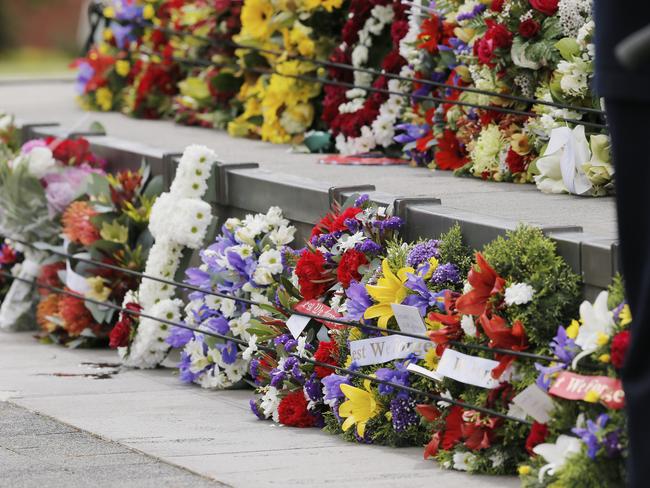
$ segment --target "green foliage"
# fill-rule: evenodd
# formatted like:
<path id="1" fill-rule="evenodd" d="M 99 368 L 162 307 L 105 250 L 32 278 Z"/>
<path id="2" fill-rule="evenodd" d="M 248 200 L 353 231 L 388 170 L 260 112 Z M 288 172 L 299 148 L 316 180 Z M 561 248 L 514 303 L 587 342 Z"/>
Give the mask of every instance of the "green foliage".
<path id="1" fill-rule="evenodd" d="M 608 306 L 611 310 L 615 308 L 625 301 L 625 296 L 624 281 L 622 275 L 617 274 L 608 288 L 609 293 L 608 302 Z"/>
<path id="2" fill-rule="evenodd" d="M 397 272 L 401 268 L 406 266 L 408 254 L 412 246 L 404 243 L 401 239 L 397 238 L 387 243 L 386 257 L 388 260 L 390 268 L 393 272 Z"/>
<path id="3" fill-rule="evenodd" d="M 549 488 L 562 488 L 566 487 L 577 488 L 591 488 L 595 487 L 606 488 L 612 488 L 624 486 L 618 468 L 619 461 L 603 458 L 599 458 L 597 463 L 593 462 L 586 454 L 583 448 L 583 452 L 574 455 L 567 459 L 563 466 L 555 475 L 556 481 L 549 484 Z"/>
<path id="4" fill-rule="evenodd" d="M 467 276 L 472 263 L 472 254 L 470 248 L 464 244 L 460 225 L 455 223 L 450 230 L 443 234 L 440 239 L 439 249 L 440 253 L 440 259 L 441 263 L 453 263 L 459 268 L 461 277 Z"/>
<path id="5" fill-rule="evenodd" d="M 508 285 L 514 283 L 526 283 L 534 287 L 535 293 L 532 301 L 524 305 L 513 305 L 507 308 L 506 314 L 511 324 L 518 320 L 524 325 L 530 343 L 537 347 L 546 347 L 555 334 L 559 325 L 566 324 L 577 315 L 580 293 L 580 278 L 556 252 L 556 245 L 538 229 L 522 225 L 515 230 L 507 233 L 506 237 L 500 237 L 484 247 L 483 255 L 500 276 L 506 279 Z"/>

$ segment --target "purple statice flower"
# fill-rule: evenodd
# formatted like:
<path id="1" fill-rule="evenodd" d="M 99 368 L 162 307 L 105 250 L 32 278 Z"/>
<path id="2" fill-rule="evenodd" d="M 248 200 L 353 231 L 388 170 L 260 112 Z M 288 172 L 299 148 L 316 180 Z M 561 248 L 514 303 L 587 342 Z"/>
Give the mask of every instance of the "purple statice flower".
<path id="1" fill-rule="evenodd" d="M 86 87 L 95 74 L 95 70 L 87 61 L 82 61 L 77 66 L 78 70 L 75 83 L 75 90 L 79 95 L 83 95 L 86 91 Z"/>
<path id="2" fill-rule="evenodd" d="M 274 338 L 274 344 L 276 347 L 281 345 L 285 346 L 284 345 L 287 341 L 291 339 L 291 336 L 288 334 L 283 334 Z"/>
<path id="3" fill-rule="evenodd" d="M 419 421 L 418 415 L 415 409 L 416 405 L 415 401 L 407 397 L 397 397 L 390 401 L 390 409 L 392 416 L 392 423 L 393 427 L 396 432 L 402 432 L 408 428 L 408 427 L 418 425 Z"/>
<path id="4" fill-rule="evenodd" d="M 304 375 L 301 369 L 300 368 L 300 364 L 296 362 L 291 369 L 291 375 L 295 381 L 296 381 L 300 384 L 304 384 L 306 380 Z"/>
<path id="5" fill-rule="evenodd" d="M 290 338 L 285 342 L 284 347 L 285 351 L 288 352 L 295 350 L 298 344 L 297 340 Z"/>
<path id="6" fill-rule="evenodd" d="M 470 20 L 476 17 L 483 12 L 486 8 L 486 4 L 479 3 L 473 8 L 471 12 L 461 13 L 456 18 L 457 22 L 461 22 L 466 20 Z"/>
<path id="7" fill-rule="evenodd" d="M 266 419 L 262 413 L 260 412 L 259 407 L 257 403 L 254 399 L 249 400 L 249 405 L 252 412 L 261 420 L 266 420 Z"/>
<path id="8" fill-rule="evenodd" d="M 346 226 L 351 233 L 355 233 L 359 231 L 361 227 L 361 223 L 358 219 L 354 218 L 348 218 L 344 220 L 345 227 Z"/>
<path id="9" fill-rule="evenodd" d="M 536 381 L 537 386 L 544 391 L 548 391 L 554 374 L 566 368 L 566 365 L 560 364 L 553 365 L 546 367 L 539 364 L 535 362 L 535 367 L 540 373 Z"/>
<path id="10" fill-rule="evenodd" d="M 586 427 L 582 428 L 577 427 L 572 429 L 573 433 L 580 437 L 587 447 L 587 454 L 592 460 L 596 458 L 597 453 L 601 446 L 605 448 L 608 456 L 613 456 L 619 453 L 621 449 L 620 442 L 620 431 L 616 430 L 605 434 L 604 430 L 609 419 L 608 415 L 604 413 L 599 415 L 595 422 L 591 420 L 587 420 Z"/>
<path id="11" fill-rule="evenodd" d="M 229 341 L 225 344 L 217 344 L 216 347 L 220 351 L 222 360 L 226 364 L 232 364 L 236 362 L 238 350 L 236 344 L 233 342 Z"/>
<path id="12" fill-rule="evenodd" d="M 444 283 L 460 283 L 460 271 L 457 266 L 452 263 L 447 263 L 438 266 L 434 271 L 431 277 L 431 281 L 436 284 L 440 285 Z"/>
<path id="13" fill-rule="evenodd" d="M 270 382 L 270 386 L 277 388 L 280 388 L 282 384 L 286 377 L 286 372 L 275 368 L 271 370 L 270 375 L 271 379 Z"/>
<path id="14" fill-rule="evenodd" d="M 298 360 L 295 356 L 291 356 L 287 358 L 286 358 L 283 364 L 283 369 L 284 371 L 288 371 L 292 370 L 294 366 L 299 364 Z"/>
<path id="15" fill-rule="evenodd" d="M 435 306 L 439 308 L 444 299 L 444 292 L 435 293 L 429 290 L 422 276 L 411 273 L 407 273 L 407 280 L 404 284 L 406 288 L 416 293 L 407 296 L 402 303 L 408 305 L 418 308 L 420 315 L 424 317 L 427 313 L 427 309 Z M 426 268 L 423 274 L 426 274 Z"/>
<path id="16" fill-rule="evenodd" d="M 369 195 L 367 194 L 362 194 L 356 199 L 353 206 L 358 208 L 363 206 L 369 199 Z"/>
<path id="17" fill-rule="evenodd" d="M 303 388 L 305 394 L 308 399 L 313 402 L 320 402 L 323 398 L 323 391 L 320 379 L 314 372 L 305 382 Z"/>
<path id="18" fill-rule="evenodd" d="M 364 285 L 356 281 L 351 281 L 349 286 L 346 291 L 346 295 L 348 299 L 347 304 L 347 308 L 346 319 L 358 321 L 362 320 L 364 314 L 367 308 L 368 308 L 372 305 L 372 301 Z"/>
<path id="19" fill-rule="evenodd" d="M 338 237 L 340 237 L 340 233 L 336 232 L 334 233 L 330 233 L 322 234 L 315 236 L 311 239 L 311 243 L 316 247 L 324 247 L 328 249 L 332 248 L 337 242 Z"/>
<path id="20" fill-rule="evenodd" d="M 362 242 L 356 244 L 354 249 L 367 255 L 375 255 L 381 253 L 383 249 L 382 246 L 373 241 L 369 239 L 367 239 Z"/>
<path id="21" fill-rule="evenodd" d="M 437 259 L 440 257 L 438 246 L 439 246 L 439 240 L 429 240 L 413 246 L 407 257 L 407 263 L 414 268 L 418 268 L 422 264 L 427 262 L 433 257 Z"/>
<path id="22" fill-rule="evenodd" d="M 208 273 L 198 268 L 188 268 L 186 271 L 186 278 L 184 282 L 187 284 L 204 289 L 211 290 L 211 275 Z"/>
<path id="23" fill-rule="evenodd" d="M 173 326 L 171 328 L 168 336 L 165 340 L 165 342 L 174 348 L 180 348 L 184 346 L 193 339 L 194 335 L 193 331 L 179 327 Z"/>
<path id="24" fill-rule="evenodd" d="M 254 358 L 250 361 L 249 366 L 249 373 L 256 383 L 257 383 L 257 379 L 259 371 L 259 367 L 260 363 L 259 359 L 255 358 Z"/>
<path id="25" fill-rule="evenodd" d="M 372 226 L 379 230 L 381 234 L 382 233 L 393 230 L 398 230 L 403 224 L 403 220 L 399 217 L 395 216 L 391 216 L 383 220 L 376 220 L 372 222 Z"/>
<path id="26" fill-rule="evenodd" d="M 577 346 L 574 340 L 567 336 L 566 329 L 562 326 L 560 326 L 556 335 L 551 342 L 551 347 L 556 357 L 562 362 L 566 364 L 571 363 L 580 350 L 579 346 Z"/>
<path id="27" fill-rule="evenodd" d="M 402 144 L 406 144 L 417 141 L 419 139 L 427 135 L 430 131 L 430 127 L 426 124 L 411 124 L 405 123 L 396 125 L 396 129 L 404 131 L 394 137 L 395 142 Z"/>
<path id="28" fill-rule="evenodd" d="M 325 403 L 332 407 L 345 397 L 341 390 L 340 385 L 343 384 L 350 384 L 350 381 L 349 377 L 335 374 L 331 374 L 321 380 L 323 387 L 323 399 Z"/>

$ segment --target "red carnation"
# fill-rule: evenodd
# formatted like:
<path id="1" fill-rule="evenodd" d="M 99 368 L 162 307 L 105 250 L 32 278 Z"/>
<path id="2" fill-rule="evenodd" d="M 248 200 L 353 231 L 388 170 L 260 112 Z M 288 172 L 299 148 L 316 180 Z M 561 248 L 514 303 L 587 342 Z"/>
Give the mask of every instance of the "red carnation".
<path id="1" fill-rule="evenodd" d="M 325 269 L 325 258 L 321 252 L 317 250 L 313 252 L 305 249 L 302 254 L 296 265 L 296 274 L 298 277 L 300 289 L 303 298 L 307 300 L 317 298 L 325 293 L 328 287 L 328 283 L 331 279 Z"/>
<path id="2" fill-rule="evenodd" d="M 12 264 L 16 262 L 18 258 L 16 253 L 10 246 L 6 244 L 2 244 L 0 247 L 0 265 L 8 265 Z"/>
<path id="3" fill-rule="evenodd" d="M 460 146 L 459 142 L 452 130 L 444 130 L 443 135 L 437 139 L 437 150 L 435 154 L 435 158 L 436 166 L 442 170 L 455 170 L 465 165 L 468 161 L 465 153 Z"/>
<path id="4" fill-rule="evenodd" d="M 358 281 L 361 279 L 361 275 L 358 270 L 359 267 L 368 263 L 366 256 L 361 252 L 354 249 L 350 249 L 344 253 L 339 264 L 337 271 L 337 275 L 338 281 L 342 284 L 344 288 L 348 288 L 351 281 L 353 280 Z"/>
<path id="5" fill-rule="evenodd" d="M 133 323 L 133 314 L 123 313 L 120 320 L 115 325 L 109 335 L 109 344 L 110 348 L 115 349 L 119 347 L 124 347 L 128 345 Z M 136 303 L 128 303 L 125 307 L 126 309 L 134 312 L 138 312 L 142 311 L 142 307 Z"/>
<path id="6" fill-rule="evenodd" d="M 284 425 L 301 428 L 314 426 L 316 422 L 316 418 L 310 414 L 307 408 L 308 405 L 303 392 L 302 389 L 289 394 L 283 398 L 278 406 L 279 422 Z"/>
<path id="7" fill-rule="evenodd" d="M 528 0 L 532 8 L 548 16 L 552 16 L 557 12 L 558 8 L 558 4 L 559 0 Z"/>
<path id="8" fill-rule="evenodd" d="M 337 364 L 338 347 L 335 341 L 321 341 L 318 346 L 318 348 L 314 355 L 314 360 L 334 366 L 338 365 Z M 324 378 L 334 373 L 334 369 L 323 366 L 315 366 L 314 371 L 319 378 Z"/>
<path id="9" fill-rule="evenodd" d="M 535 37 L 539 31 L 540 31 L 541 27 L 540 23 L 531 18 L 520 23 L 519 28 L 518 26 L 518 31 L 521 36 L 529 39 Z"/>
<path id="10" fill-rule="evenodd" d="M 623 367 L 629 345 L 630 338 L 630 334 L 629 330 L 625 330 L 615 335 L 612 341 L 611 346 L 611 362 L 615 368 L 620 369 Z"/>
<path id="11" fill-rule="evenodd" d="M 520 173 L 526 170 L 526 159 L 511 149 L 509 149 L 505 161 L 511 173 Z"/>
<path id="12" fill-rule="evenodd" d="M 539 444 L 545 442 L 548 437 L 549 433 L 547 425 L 542 423 L 534 422 L 530 432 L 526 440 L 525 447 L 528 453 L 532 456 L 534 455 L 533 448 Z"/>

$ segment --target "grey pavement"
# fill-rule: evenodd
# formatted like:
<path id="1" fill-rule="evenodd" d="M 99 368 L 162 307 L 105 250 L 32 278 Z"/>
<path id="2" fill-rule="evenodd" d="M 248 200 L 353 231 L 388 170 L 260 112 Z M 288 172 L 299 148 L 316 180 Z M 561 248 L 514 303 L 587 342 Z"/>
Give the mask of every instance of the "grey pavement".
<path id="1" fill-rule="evenodd" d="M 458 178 L 447 172 L 400 166 L 348 166 L 344 167 L 318 164 L 319 155 L 289 153 L 289 146 L 276 146 L 258 141 L 232 138 L 223 132 L 175 125 L 171 122 L 134 120 L 117 113 L 88 113 L 81 110 L 75 102 L 74 88 L 72 82 L 56 82 L 44 80 L 32 80 L 28 82 L 0 82 L 0 110 L 14 113 L 25 122 L 58 122 L 67 127 L 75 127 L 81 120 L 101 122 L 110 136 L 141 143 L 171 152 L 181 151 L 187 144 L 198 143 L 208 145 L 216 150 L 222 160 L 229 162 L 259 162 L 261 169 L 314 179 L 336 186 L 373 184 L 378 191 L 402 197 L 426 196 L 441 198 L 443 206 L 489 217 L 536 223 L 549 226 L 583 226 L 584 232 L 602 239 L 617 239 L 615 208 L 613 198 L 593 198 L 542 194 L 533 185 L 487 182 L 471 178 Z"/>
<path id="2" fill-rule="evenodd" d="M 128 448 L 120 444 L 102 439 L 91 434 L 11 403 L 0 402 L 0 486 L 19 488 L 58 488 L 72 488 L 92 486 L 96 488 L 129 487 L 167 487 L 190 486 L 198 488 L 220 487 L 224 485 Z"/>
<path id="3" fill-rule="evenodd" d="M 113 351 L 90 349 L 72 350 L 53 345 L 41 345 L 28 333 L 0 333 L 0 400 L 12 403 L 0 405 L 0 487 L 82 487 L 215 486 L 199 475 L 232 487 L 303 487 L 384 488 L 406 486 L 413 488 L 436 486 L 446 487 L 506 488 L 518 486 L 517 478 L 476 476 L 441 469 L 433 462 L 422 459 L 422 448 L 395 449 L 350 443 L 315 429 L 294 429 L 259 421 L 248 411 L 249 390 L 213 392 L 182 384 L 169 368 L 147 371 L 129 370 L 109 365 L 117 360 Z M 93 379 L 98 372 L 106 372 L 107 379 Z"/>

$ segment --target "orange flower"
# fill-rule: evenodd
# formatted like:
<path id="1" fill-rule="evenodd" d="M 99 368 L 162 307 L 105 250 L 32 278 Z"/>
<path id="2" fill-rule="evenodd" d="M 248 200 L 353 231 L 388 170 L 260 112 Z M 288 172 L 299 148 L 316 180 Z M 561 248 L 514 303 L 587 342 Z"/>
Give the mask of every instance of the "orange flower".
<path id="1" fill-rule="evenodd" d="M 82 201 L 78 201 L 72 203 L 65 211 L 62 218 L 63 228 L 64 234 L 73 242 L 88 246 L 92 244 L 100 238 L 99 232 L 90 219 L 98 214 L 87 202 Z"/>
<path id="2" fill-rule="evenodd" d="M 59 303 L 59 313 L 64 322 L 64 328 L 71 337 L 79 336 L 84 330 L 96 324 L 89 310 L 85 306 L 83 300 L 72 296 L 61 296 Z"/>
<path id="3" fill-rule="evenodd" d="M 58 315 L 59 305 L 59 295 L 55 294 L 50 294 L 41 300 L 37 306 L 36 319 L 39 326 L 46 332 L 51 333 L 58 327 L 50 318 Z"/>

